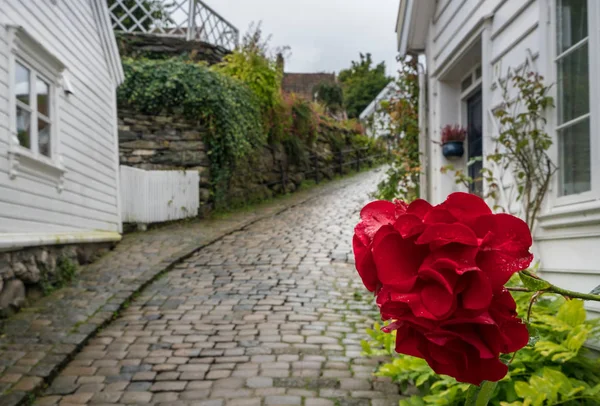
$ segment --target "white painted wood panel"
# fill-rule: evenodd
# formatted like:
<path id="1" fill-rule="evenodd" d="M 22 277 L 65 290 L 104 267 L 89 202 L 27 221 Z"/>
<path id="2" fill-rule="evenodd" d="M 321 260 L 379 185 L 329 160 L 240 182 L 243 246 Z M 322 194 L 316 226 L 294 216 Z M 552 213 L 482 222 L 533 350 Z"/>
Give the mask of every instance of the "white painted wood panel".
<path id="1" fill-rule="evenodd" d="M 199 205 L 199 175 L 197 171 L 147 171 L 121 165 L 121 181 L 122 213 L 123 221 L 128 222 L 145 224 L 169 221 L 197 216 Z"/>
<path id="2" fill-rule="evenodd" d="M 486 0 L 482 3 L 478 0 L 450 0 L 438 2 L 434 21 L 430 26 L 426 53 L 429 76 L 429 105 L 428 128 L 430 139 L 436 139 L 440 128 L 446 124 L 454 124 L 457 115 L 455 110 L 460 103 L 458 93 L 447 90 L 458 82 L 443 82 L 437 77 L 432 77 L 431 72 L 445 72 L 446 66 L 440 65 L 451 61 L 485 15 L 493 12 L 491 23 L 490 42 L 484 45 L 487 49 L 481 54 L 489 56 L 481 63 L 492 68 L 492 63 L 497 63 L 503 77 L 509 68 L 515 68 L 525 63 L 529 50 L 533 56 L 533 68 L 548 78 L 548 68 L 553 66 L 547 47 L 553 33 L 549 32 L 548 19 L 546 7 L 548 3 L 542 0 Z M 541 272 L 552 282 L 569 289 L 587 292 L 600 284 L 600 263 L 597 258 L 600 247 L 600 224 L 597 220 L 598 210 L 590 213 L 549 219 L 548 223 L 560 221 L 560 225 L 537 227 L 535 243 L 536 259 L 541 260 Z M 446 198 L 448 180 L 440 172 L 440 167 L 448 162 L 443 160 L 439 147 L 433 144 L 429 149 L 429 184 L 425 187 L 435 204 Z M 492 88 L 493 77 L 484 78 L 484 86 L 488 86 L 488 98 L 484 100 L 484 113 L 501 100 L 499 88 Z M 600 316 L 600 303 L 585 303 L 593 316 Z M 464 66 L 465 72 L 472 66 Z"/>
<path id="3" fill-rule="evenodd" d="M 41 233 L 90 232 L 103 231 L 114 232 L 120 230 L 120 217 L 118 201 L 118 147 L 116 137 L 115 85 L 112 81 L 94 12 L 89 0 L 47 2 L 34 2 L 30 0 L 4 0 L 0 12 L 3 16 L 2 22 L 21 26 L 65 65 L 73 93 L 68 96 L 60 94 L 59 150 L 65 170 L 61 191 L 53 177 L 32 172 L 19 173 L 15 179 L 9 178 L 7 156 L 9 106 L 7 97 L 8 89 L 8 53 L 6 37 L 0 33 L 0 233 Z"/>

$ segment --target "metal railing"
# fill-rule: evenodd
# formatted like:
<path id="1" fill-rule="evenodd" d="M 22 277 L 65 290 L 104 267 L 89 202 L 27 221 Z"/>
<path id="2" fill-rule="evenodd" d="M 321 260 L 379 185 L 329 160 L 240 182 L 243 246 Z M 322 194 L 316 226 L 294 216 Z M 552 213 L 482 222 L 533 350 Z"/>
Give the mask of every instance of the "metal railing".
<path id="1" fill-rule="evenodd" d="M 222 47 L 232 51 L 239 43 L 239 30 L 202 1 L 198 0 L 107 0 L 114 31 L 130 33 L 141 33 L 173 37 L 184 38 L 189 41 L 201 41 Z"/>

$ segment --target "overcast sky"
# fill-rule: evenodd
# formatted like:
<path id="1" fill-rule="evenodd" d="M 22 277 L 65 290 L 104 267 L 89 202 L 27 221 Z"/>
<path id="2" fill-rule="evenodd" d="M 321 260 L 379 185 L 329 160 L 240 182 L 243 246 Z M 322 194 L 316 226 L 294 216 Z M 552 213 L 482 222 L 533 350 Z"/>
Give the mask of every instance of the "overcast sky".
<path id="1" fill-rule="evenodd" d="M 207 4 L 237 27 L 241 33 L 245 33 L 251 22 L 263 21 L 263 33 L 272 35 L 271 45 L 276 46 L 291 46 L 291 56 L 286 62 L 286 72 L 337 72 L 341 69 L 349 67 L 352 60 L 358 60 L 360 52 L 372 54 L 375 63 L 385 60 L 388 74 L 395 74 L 397 68 L 395 26 L 399 1 L 394 0 L 205 0 Z"/>

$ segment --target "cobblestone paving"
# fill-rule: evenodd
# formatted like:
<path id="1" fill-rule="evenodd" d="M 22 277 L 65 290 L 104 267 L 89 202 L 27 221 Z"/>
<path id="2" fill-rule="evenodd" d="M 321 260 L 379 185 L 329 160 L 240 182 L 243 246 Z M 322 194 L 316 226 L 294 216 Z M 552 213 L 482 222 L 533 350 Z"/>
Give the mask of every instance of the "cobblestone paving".
<path id="1" fill-rule="evenodd" d="M 367 201 L 382 173 L 371 172 L 359 176 L 347 187 L 330 192 L 277 215 L 257 222 L 216 242 L 193 255 L 145 289 L 118 318 L 91 340 L 36 402 L 37 405 L 138 404 L 229 406 L 234 405 L 396 405 L 400 396 L 397 386 L 385 380 L 371 377 L 378 360 L 361 357 L 360 341 L 376 316 L 373 306 L 356 300 L 354 292 L 364 290 L 353 269 L 350 241 L 360 207 Z"/>
<path id="2" fill-rule="evenodd" d="M 262 218 L 270 217 L 288 208 L 306 201 L 327 191 L 331 191 L 357 181 L 367 174 L 328 183 L 260 206 L 254 209 L 214 220 L 204 220 L 174 225 L 146 232 L 126 235 L 115 249 L 94 263 L 81 269 L 75 283 L 68 288 L 61 289 L 23 309 L 15 316 L 7 320 L 0 320 L 0 406 L 14 406 L 26 401 L 32 392 L 38 392 L 86 341 L 91 336 L 103 325 L 111 320 L 115 312 L 137 291 L 171 265 L 186 256 L 230 233 L 240 229 Z"/>

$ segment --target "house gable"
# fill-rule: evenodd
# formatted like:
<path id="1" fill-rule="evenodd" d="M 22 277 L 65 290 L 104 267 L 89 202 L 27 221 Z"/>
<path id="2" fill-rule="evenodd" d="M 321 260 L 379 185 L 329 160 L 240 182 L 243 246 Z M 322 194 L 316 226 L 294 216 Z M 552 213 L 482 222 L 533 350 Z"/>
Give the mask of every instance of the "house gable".
<path id="1" fill-rule="evenodd" d="M 114 32 L 112 26 L 106 1 L 104 0 L 93 0 L 91 1 L 98 33 L 99 33 L 105 58 L 112 78 L 116 86 L 120 85 L 124 80 L 124 74 Z"/>

